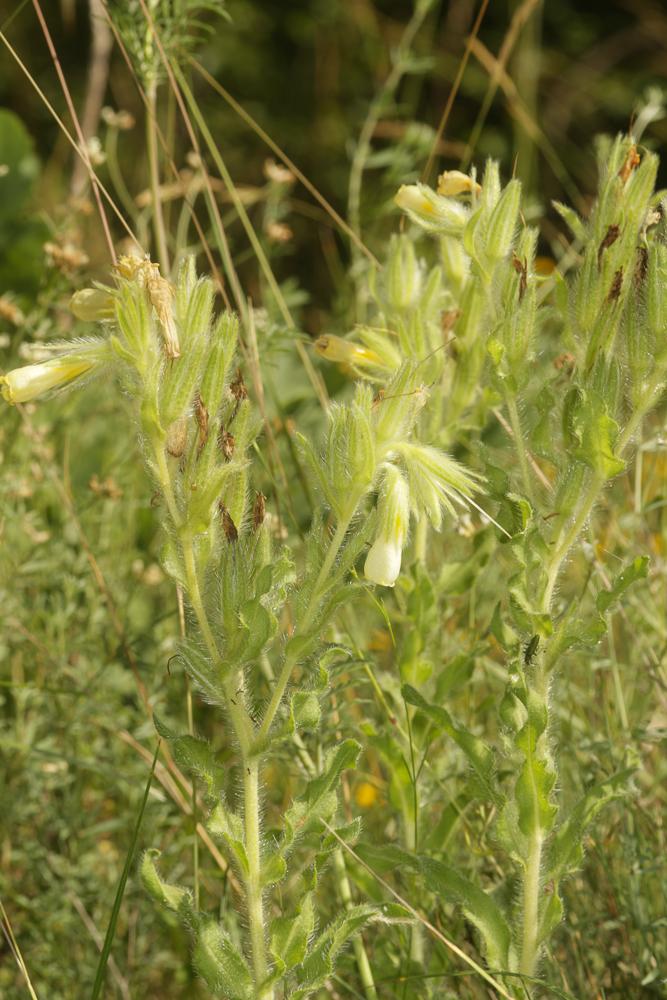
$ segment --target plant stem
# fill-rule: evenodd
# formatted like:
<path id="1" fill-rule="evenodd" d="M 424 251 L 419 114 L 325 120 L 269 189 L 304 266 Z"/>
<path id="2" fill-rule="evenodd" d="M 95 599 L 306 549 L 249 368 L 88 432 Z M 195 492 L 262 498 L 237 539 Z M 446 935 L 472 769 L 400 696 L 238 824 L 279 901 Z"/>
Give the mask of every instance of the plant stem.
<path id="1" fill-rule="evenodd" d="M 539 901 L 541 885 L 540 877 L 542 857 L 543 838 L 542 831 L 538 829 L 533 834 L 530 841 L 523 886 L 523 930 L 521 959 L 519 968 L 521 972 L 528 976 L 533 976 L 537 959 L 538 945 L 539 915 Z"/>
<path id="2" fill-rule="evenodd" d="M 157 136 L 157 85 L 155 80 L 151 80 L 146 87 L 147 106 L 146 127 L 146 136 L 153 223 L 158 258 L 163 276 L 169 276 L 169 260 L 164 222 L 160 198 L 160 187 Z"/>
<path id="3" fill-rule="evenodd" d="M 245 880 L 247 895 L 247 904 L 253 967 L 257 992 L 257 1000 L 273 1000 L 274 992 L 271 987 L 262 990 L 261 985 L 267 977 L 268 970 L 266 950 L 264 913 L 261 880 L 261 824 L 259 802 L 259 760 L 255 758 L 251 760 L 244 759 L 243 766 L 245 846 L 248 862 L 248 872 Z"/>

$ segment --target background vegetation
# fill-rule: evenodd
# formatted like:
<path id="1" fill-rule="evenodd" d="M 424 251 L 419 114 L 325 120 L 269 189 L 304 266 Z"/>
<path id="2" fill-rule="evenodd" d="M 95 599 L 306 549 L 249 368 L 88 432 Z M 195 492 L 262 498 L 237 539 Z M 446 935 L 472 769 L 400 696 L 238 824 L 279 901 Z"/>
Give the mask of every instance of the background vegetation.
<path id="1" fill-rule="evenodd" d="M 226 741 L 203 704 L 193 703 L 178 660 L 171 660 L 180 625 L 176 593 L 160 566 L 160 540 L 127 404 L 113 387 L 98 381 L 86 392 L 16 411 L 3 410 L 0 425 L 0 748 L 4 781 L 0 790 L 0 896 L 38 996 L 58 1000 L 90 995 L 116 889 L 130 844 L 156 745 L 149 704 L 166 718 L 185 720 L 190 712 L 225 761 Z M 365 242 L 378 255 L 398 223 L 391 201 L 398 185 L 419 178 L 435 142 L 438 170 L 499 158 L 505 177 L 518 170 L 541 228 L 539 251 L 546 269 L 560 259 L 569 239 L 550 199 L 567 201 L 585 213 L 595 188 L 594 135 L 626 129 L 648 89 L 664 82 L 667 14 L 660 3 L 489 3 L 472 44 L 467 44 L 480 8 L 468 0 L 433 5 L 405 48 L 413 5 L 399 2 L 227 2 L 225 19 L 204 10 L 202 19 L 215 27 L 198 48 L 199 62 L 284 150 L 341 216 L 348 217 L 350 172 L 365 129 L 370 140 L 358 218 Z M 662 413 L 644 428 L 639 458 L 608 495 L 598 520 L 592 559 L 575 566 L 568 585 L 582 600 L 609 553 L 646 552 L 654 560 L 650 579 L 636 586 L 594 652 L 572 654 L 557 702 L 562 786 L 577 791 L 608 774 L 633 752 L 643 760 L 633 796 L 613 804 L 597 819 L 580 872 L 565 885 L 568 919 L 557 931 L 545 978 L 567 996 L 608 998 L 663 997 L 667 950 L 665 807 L 667 696 L 666 460 Z M 13 3 L 1 13 L 0 29 L 27 65 L 32 82 L 4 46 L 0 68 L 0 161 L 21 166 L 0 179 L 0 368 L 17 365 L 26 344 L 69 335 L 73 321 L 66 308 L 72 291 L 109 271 L 104 234 L 71 150 L 34 83 L 70 126 L 63 95 L 32 3 Z M 346 332 L 353 322 L 366 267 L 327 212 L 302 184 L 282 185 L 266 173 L 267 147 L 234 108 L 193 69 L 190 74 L 199 106 L 261 236 L 305 344 L 323 332 Z M 331 728 L 370 746 L 344 790 L 347 815 L 363 815 L 367 842 L 391 839 L 410 778 L 390 750 L 376 678 L 389 685 L 392 658 L 383 611 L 368 598 L 357 614 L 374 621 L 374 641 L 361 657 L 367 666 L 339 673 L 326 711 Z M 189 967 L 187 940 L 145 895 L 132 869 L 116 931 L 104 996 L 181 998 L 207 995 Z M 497 582 L 487 567 L 481 597 L 471 586 L 463 529 L 451 541 L 448 577 L 432 627 L 460 659 L 448 696 L 463 714 L 480 713 L 501 694 L 498 649 L 480 631 Z M 220 206 L 246 293 L 266 310 L 261 335 L 270 412 L 286 461 L 292 453 L 291 432 L 315 424 L 314 403 L 235 211 L 222 191 Z M 121 52 L 114 46 L 102 81 L 105 106 L 128 111 L 136 123 L 126 131 L 106 115 L 94 124 L 104 156 L 99 172 L 148 244 L 151 234 L 142 103 Z M 148 800 L 139 845 L 161 844 L 177 881 L 191 880 L 193 827 L 190 786 L 161 758 Z M 91 89 L 88 63 L 94 40 L 103 47 L 103 19 L 84 3 L 63 0 L 42 6 L 76 108 L 82 109 Z M 451 961 L 435 984 L 412 981 L 405 930 L 372 938 L 374 968 L 385 970 L 379 996 L 487 997 L 486 989 Z M 159 119 L 185 187 L 196 182 L 197 163 L 165 86 Z M 0 943 L 0 994 L 12 1000 L 28 993 L 7 941 Z M 471 932 L 456 909 L 442 905 L 437 920 L 449 937 L 474 954 Z M 163 199 L 170 228 L 196 247 L 197 234 L 171 195 L 166 167 Z M 217 900 L 222 875 L 214 853 L 200 844 L 201 894 Z M 361 996 L 351 949 L 325 996 Z M 286 755 L 267 782 L 267 808 L 279 809 L 294 767 Z M 480 871 L 494 863 L 480 829 L 470 824 L 467 847 Z M 660 153 L 667 145 L 667 119 L 655 120 L 644 140 Z M 355 893 L 373 897 L 379 892 L 362 867 L 351 867 Z M 344 373 L 322 367 L 331 395 L 347 391 Z M 442 136 L 436 131 L 456 81 L 456 95 Z M 288 503 L 267 472 L 266 494 Z M 296 509 L 296 523 L 305 526 L 309 511 Z M 350 620 L 348 642 L 360 633 Z M 460 765 L 455 787 L 466 786 Z"/>

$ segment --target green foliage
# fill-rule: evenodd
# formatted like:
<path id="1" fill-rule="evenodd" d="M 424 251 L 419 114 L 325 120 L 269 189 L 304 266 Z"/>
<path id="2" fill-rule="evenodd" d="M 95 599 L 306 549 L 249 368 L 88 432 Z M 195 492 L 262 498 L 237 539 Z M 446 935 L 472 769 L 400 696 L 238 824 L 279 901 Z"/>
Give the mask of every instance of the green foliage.
<path id="1" fill-rule="evenodd" d="M 23 406 L 0 429 L 3 637 L 2 747 L 8 764 L 1 891 L 38 991 L 63 1000 L 91 984 L 139 996 L 272 998 L 341 995 L 428 1000 L 458 988 L 480 997 L 491 989 L 525 1000 L 550 991 L 623 997 L 659 988 L 664 914 L 652 891 L 665 855 L 660 824 L 663 721 L 654 699 L 660 685 L 665 521 L 659 413 L 667 377 L 665 286 L 667 244 L 656 156 L 638 140 L 660 102 L 640 112 L 634 136 L 600 140 L 598 199 L 590 209 L 558 166 L 568 149 L 540 146 L 577 208 L 554 204 L 575 240 L 569 247 L 535 199 L 538 164 L 523 142 L 515 178 L 504 185 L 495 157 L 479 172 L 446 171 L 433 191 L 422 171 L 436 132 L 409 115 L 428 95 L 431 60 L 419 57 L 438 5 L 418 2 L 404 32 L 334 5 L 318 12 L 318 82 L 296 90 L 319 104 L 302 136 L 271 125 L 289 150 L 330 148 L 316 181 L 349 209 L 349 222 L 374 253 L 325 241 L 326 269 L 296 216 L 305 206 L 289 171 L 246 161 L 235 123 L 202 113 L 188 55 L 207 40 L 221 4 L 161 3 L 120 5 L 116 22 L 150 100 L 146 119 L 151 193 L 134 200 L 115 159 L 122 117 L 105 112 L 103 177 L 118 193 L 142 245 L 153 221 L 163 270 L 148 259 L 121 256 L 109 284 L 77 289 L 64 316 L 76 268 L 46 275 L 15 340 L 74 335 L 33 358 L 22 347 L 1 378 L 4 397 Z M 207 67 L 224 57 L 226 84 L 242 69 L 247 101 L 269 14 L 229 0 L 233 20 L 204 51 Z M 38 175 L 31 142 L 16 119 L 0 114 L 7 152 L 0 236 L 24 225 Z M 221 178 L 210 188 L 198 153 L 175 181 L 167 161 L 183 159 L 180 103 L 168 97 L 165 51 Z M 348 140 L 383 28 L 398 41 L 357 143 Z M 11 242 L 7 287 L 36 292 L 44 234 Z M 131 885 L 126 847 L 138 813 L 162 853 L 145 849 L 139 873 L 149 899 Z M 344 46 L 364 72 L 338 80 L 332 38 L 349 17 L 354 43 Z M 524 79 L 531 12 L 518 28 L 503 84 Z M 491 104 L 480 67 L 471 58 L 462 92 L 483 102 L 472 147 Z M 281 18 L 280 31 L 300 53 L 311 29 L 307 7 Z M 94 393 L 33 407 L 32 401 L 97 375 Z M 79 219 L 62 201 L 48 228 L 68 239 L 79 239 Z M 151 795 L 138 810 L 136 790 L 145 787 L 155 729 L 164 741 Z M 497 982 L 453 978 L 476 949 Z M 282 59 L 275 94 L 283 99 L 305 60 Z M 144 185 L 142 143 L 128 134 L 120 148 L 141 151 L 125 176 Z M 2 965 L 0 991 L 19 996 L 22 972 Z M 428 926 L 387 901 L 388 884 L 429 920 Z M 196 205 L 197 255 L 206 248 L 208 277 L 197 277 L 192 243 Z M 307 302 L 311 269 L 327 293 Z M 351 155 L 349 190 L 339 156 L 347 141 Z M 108 923 L 101 961 L 92 930 Z M 503 140 L 491 128 L 481 133 L 484 150 Z M 408 216 L 397 233 L 390 196 Z M 41 204 L 49 199 L 52 169 L 40 182 Z M 304 330 L 316 334 L 314 367 Z M 255 187 L 234 188 L 235 171 Z M 443 20 L 449 40 L 456 11 Z M 142 480 L 142 457 L 155 493 Z M 261 68 L 271 80 L 273 53 Z"/>

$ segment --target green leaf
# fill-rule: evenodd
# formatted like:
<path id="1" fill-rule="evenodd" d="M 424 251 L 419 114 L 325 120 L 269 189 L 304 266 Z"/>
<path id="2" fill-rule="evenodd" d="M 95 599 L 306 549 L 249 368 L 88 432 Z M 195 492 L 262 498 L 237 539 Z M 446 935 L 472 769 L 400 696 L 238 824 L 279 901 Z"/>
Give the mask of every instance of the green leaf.
<path id="1" fill-rule="evenodd" d="M 206 701 L 226 709 L 227 705 L 227 696 L 224 682 L 226 671 L 226 665 L 218 664 L 217 666 L 212 663 L 209 655 L 198 648 L 192 642 L 182 641 L 179 645 L 179 653 L 183 659 L 186 671 L 198 691 Z"/>
<path id="2" fill-rule="evenodd" d="M 421 856 L 419 865 L 428 889 L 460 903 L 468 920 L 478 929 L 484 942 L 487 960 L 492 967 L 506 968 L 508 964 L 508 956 L 511 939 L 510 930 L 499 907 L 490 895 L 452 868 L 435 859 Z"/>
<path id="3" fill-rule="evenodd" d="M 284 857 L 279 853 L 274 852 L 262 858 L 261 866 L 260 881 L 262 887 L 265 887 L 277 884 L 285 877 L 286 871 L 286 863 Z"/>
<path id="4" fill-rule="evenodd" d="M 302 963 L 306 955 L 308 942 L 315 928 L 315 919 L 312 892 L 308 892 L 303 899 L 295 915 L 290 917 L 281 916 L 274 919 L 271 924 L 270 933 L 270 947 L 272 955 L 283 962 L 287 971 Z"/>
<path id="5" fill-rule="evenodd" d="M 399 869 L 417 868 L 420 864 L 417 856 L 395 844 L 377 845 L 365 842 L 357 844 L 355 852 L 373 871 L 381 874 Z"/>
<path id="6" fill-rule="evenodd" d="M 297 974 L 298 984 L 307 985 L 310 989 L 319 988 L 334 971 L 334 960 L 346 942 L 366 924 L 373 919 L 381 919 L 381 913 L 374 905 L 366 904 L 352 907 L 330 924 L 315 942 Z"/>
<path id="7" fill-rule="evenodd" d="M 311 808 L 317 805 L 319 801 L 337 786 L 342 771 L 354 766 L 358 757 L 361 747 L 355 740 L 349 739 L 343 741 L 340 745 L 327 755 L 324 773 L 308 783 L 303 797 L 307 805 Z"/>
<path id="8" fill-rule="evenodd" d="M 456 743 L 466 756 L 478 779 L 485 796 L 494 803 L 500 804 L 502 797 L 496 788 L 495 773 L 495 760 L 493 751 L 484 741 L 465 730 L 458 728 L 447 711 L 439 706 L 431 705 L 410 685 L 404 685 L 402 689 L 403 696 L 406 702 L 420 709 L 435 725 L 438 730 L 447 734 Z"/>
<path id="9" fill-rule="evenodd" d="M 244 831 L 242 819 L 227 807 L 222 795 L 210 816 L 206 825 L 211 834 L 220 839 L 225 843 L 239 867 L 242 874 L 247 875 L 249 867 L 244 841 Z"/>
<path id="10" fill-rule="evenodd" d="M 615 774 L 609 778 L 591 787 L 571 811 L 566 820 L 558 827 L 551 841 L 546 868 L 546 877 L 556 882 L 579 865 L 583 857 L 582 839 L 587 828 L 599 812 L 612 800 L 623 796 L 627 793 L 629 780 L 635 772 L 635 768 L 627 768 Z"/>
<path id="11" fill-rule="evenodd" d="M 214 752 L 206 741 L 187 734 L 177 735 L 172 731 L 154 714 L 153 718 L 156 729 L 160 736 L 168 741 L 174 757 L 179 766 L 203 782 L 206 787 L 206 792 L 209 798 L 217 798 L 224 786 L 227 778 L 227 770 L 218 762 Z"/>
<path id="12" fill-rule="evenodd" d="M 188 911 L 192 905 L 192 898 L 190 892 L 185 888 L 168 884 L 162 880 L 157 870 L 155 860 L 160 857 L 161 853 L 158 849 L 148 849 L 143 856 L 140 868 L 140 876 L 145 889 L 155 900 L 169 909 L 179 912 Z"/>
<path id="13" fill-rule="evenodd" d="M 310 729 L 316 729 L 319 724 L 321 713 L 320 700 L 318 695 L 311 691 L 296 691 L 291 698 L 290 719 L 293 730 Z"/>
<path id="14" fill-rule="evenodd" d="M 245 960 L 219 925 L 214 920 L 205 920 L 199 929 L 193 955 L 193 962 L 196 969 L 216 996 L 226 1000 L 253 1000 L 256 995 L 252 981 L 252 977 Z"/>
<path id="15" fill-rule="evenodd" d="M 632 563 L 623 570 L 614 581 L 611 589 L 602 591 L 597 596 L 596 603 L 598 611 L 603 614 L 612 607 L 635 581 L 647 578 L 649 563 L 649 556 L 641 556 L 635 558 Z"/>

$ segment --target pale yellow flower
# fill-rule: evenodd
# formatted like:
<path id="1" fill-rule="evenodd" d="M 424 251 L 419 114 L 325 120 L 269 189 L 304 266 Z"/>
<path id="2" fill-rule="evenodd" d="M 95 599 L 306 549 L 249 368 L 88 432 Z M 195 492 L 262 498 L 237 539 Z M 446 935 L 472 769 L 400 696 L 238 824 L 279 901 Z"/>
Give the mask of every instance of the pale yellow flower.
<path id="1" fill-rule="evenodd" d="M 3 396 L 11 404 L 28 402 L 51 390 L 65 385 L 89 371 L 95 364 L 95 359 L 73 358 L 69 356 L 16 368 L 0 378 L 0 385 Z"/>

